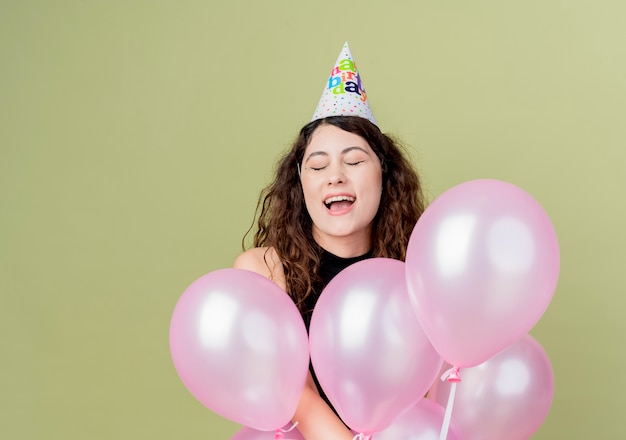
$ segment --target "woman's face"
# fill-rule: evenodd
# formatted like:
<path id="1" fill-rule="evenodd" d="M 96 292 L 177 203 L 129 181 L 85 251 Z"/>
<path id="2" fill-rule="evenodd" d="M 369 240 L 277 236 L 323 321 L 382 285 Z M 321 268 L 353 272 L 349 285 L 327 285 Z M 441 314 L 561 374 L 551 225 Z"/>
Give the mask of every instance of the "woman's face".
<path id="1" fill-rule="evenodd" d="M 306 206 L 313 223 L 313 236 L 322 247 L 332 252 L 338 241 L 362 249 L 369 250 L 371 226 L 380 204 L 382 188 L 382 169 L 379 159 L 365 140 L 360 136 L 343 130 L 333 125 L 320 125 L 313 133 L 309 144 L 305 150 L 301 168 L 301 180 Z"/>

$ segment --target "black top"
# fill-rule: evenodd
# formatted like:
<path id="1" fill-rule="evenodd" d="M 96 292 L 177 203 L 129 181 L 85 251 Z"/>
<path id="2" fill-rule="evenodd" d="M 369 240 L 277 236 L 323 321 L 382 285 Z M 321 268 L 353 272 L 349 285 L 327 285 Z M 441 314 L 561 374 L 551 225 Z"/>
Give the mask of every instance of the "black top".
<path id="1" fill-rule="evenodd" d="M 349 258 L 342 258 L 322 249 L 319 274 L 323 282 L 322 286 L 315 289 L 310 296 L 306 298 L 305 302 L 308 312 L 303 313 L 303 318 L 308 332 L 311 318 L 314 307 L 321 294 L 323 289 L 338 273 L 352 264 L 372 257 L 371 251 L 363 255 Z M 309 369 L 320 395 L 333 411 L 339 416 L 327 397 L 322 388 L 310 362 Z"/>

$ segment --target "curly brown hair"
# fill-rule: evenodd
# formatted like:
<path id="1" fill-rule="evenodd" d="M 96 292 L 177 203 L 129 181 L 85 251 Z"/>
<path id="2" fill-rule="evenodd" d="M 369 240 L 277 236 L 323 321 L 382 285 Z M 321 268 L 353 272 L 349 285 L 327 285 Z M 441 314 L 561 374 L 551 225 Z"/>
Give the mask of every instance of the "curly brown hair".
<path id="1" fill-rule="evenodd" d="M 302 312 L 307 297 L 323 283 L 318 275 L 320 264 L 321 247 L 315 242 L 312 233 L 312 221 L 306 208 L 298 173 L 298 165 L 302 162 L 305 150 L 315 130 L 321 125 L 328 124 L 358 135 L 365 139 L 380 160 L 382 166 L 383 190 L 379 208 L 373 223 L 371 241 L 372 256 L 391 258 L 404 261 L 407 245 L 412 231 L 425 206 L 419 176 L 408 160 L 398 142 L 390 136 L 381 132 L 379 128 L 368 120 L 357 116 L 333 116 L 322 119 L 314 120 L 302 128 L 291 148 L 279 160 L 273 181 L 260 194 L 256 210 L 258 215 L 257 228 L 253 243 L 257 247 L 271 247 L 275 249 L 284 269 L 287 291 Z"/>

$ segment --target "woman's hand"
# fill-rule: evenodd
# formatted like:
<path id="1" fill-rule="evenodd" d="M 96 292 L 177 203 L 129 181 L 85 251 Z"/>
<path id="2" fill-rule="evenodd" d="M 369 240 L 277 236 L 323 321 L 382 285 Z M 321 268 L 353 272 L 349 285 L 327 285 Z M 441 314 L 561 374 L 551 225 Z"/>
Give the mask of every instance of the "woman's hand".
<path id="1" fill-rule="evenodd" d="M 352 440 L 354 436 L 320 396 L 316 388 L 310 373 L 309 373 L 306 384 L 304 388 L 297 408 L 292 421 L 298 423 L 297 428 L 306 440 Z"/>

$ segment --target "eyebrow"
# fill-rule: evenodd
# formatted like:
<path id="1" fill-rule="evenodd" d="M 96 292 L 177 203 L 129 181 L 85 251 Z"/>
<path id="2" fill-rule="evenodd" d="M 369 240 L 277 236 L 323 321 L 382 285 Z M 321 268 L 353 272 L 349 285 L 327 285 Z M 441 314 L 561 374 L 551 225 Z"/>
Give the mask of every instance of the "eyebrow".
<path id="1" fill-rule="evenodd" d="M 351 151 L 355 150 L 359 150 L 363 152 L 369 156 L 369 152 L 363 148 L 358 146 L 350 146 L 352 147 L 348 147 L 341 151 L 340 155 L 344 155 Z M 328 156 L 328 153 L 324 151 L 314 151 L 309 154 L 304 161 L 304 163 L 308 162 L 312 157 L 317 156 Z"/>

